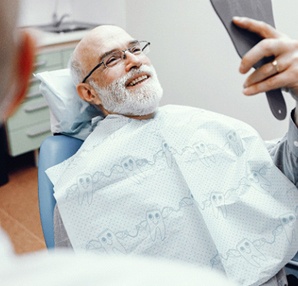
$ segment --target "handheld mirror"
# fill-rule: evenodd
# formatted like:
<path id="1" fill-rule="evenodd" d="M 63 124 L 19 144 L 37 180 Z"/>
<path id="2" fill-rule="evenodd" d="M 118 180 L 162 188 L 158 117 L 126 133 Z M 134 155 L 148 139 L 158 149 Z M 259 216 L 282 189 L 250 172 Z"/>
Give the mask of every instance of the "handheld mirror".
<path id="1" fill-rule="evenodd" d="M 247 51 L 248 51 L 262 39 L 258 34 L 242 29 L 233 24 L 232 19 L 235 16 L 246 17 L 265 22 L 275 27 L 271 0 L 210 0 L 213 7 L 228 33 L 238 54 L 242 58 Z M 286 106 L 281 89 L 277 89 L 266 92 L 266 96 L 272 113 L 279 120 L 283 120 L 287 114 Z M 254 68 L 258 68 L 264 64 L 273 61 L 274 57 L 264 58 L 254 65 Z"/>

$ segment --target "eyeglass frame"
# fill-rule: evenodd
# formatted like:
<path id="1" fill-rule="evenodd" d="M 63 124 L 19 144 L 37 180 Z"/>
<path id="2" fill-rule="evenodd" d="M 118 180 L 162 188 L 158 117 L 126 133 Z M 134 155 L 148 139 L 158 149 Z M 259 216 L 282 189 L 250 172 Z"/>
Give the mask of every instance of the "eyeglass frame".
<path id="1" fill-rule="evenodd" d="M 82 81 L 82 83 L 85 83 L 88 78 L 92 75 L 94 71 L 98 69 L 99 67 L 103 65 L 107 68 L 109 68 L 110 67 L 105 66 L 104 59 L 94 67 L 85 77 Z M 133 43 L 137 44 L 138 43 L 146 43 L 142 49 L 141 52 L 143 52 L 151 43 L 147 41 L 134 41 Z M 125 59 L 125 54 L 128 50 L 131 54 L 135 54 L 131 51 L 131 49 L 136 46 L 135 45 L 131 47 L 124 50 L 118 50 L 123 53 L 123 55 L 122 59 Z M 103 58 L 107 56 L 105 55 L 104 55 Z"/>

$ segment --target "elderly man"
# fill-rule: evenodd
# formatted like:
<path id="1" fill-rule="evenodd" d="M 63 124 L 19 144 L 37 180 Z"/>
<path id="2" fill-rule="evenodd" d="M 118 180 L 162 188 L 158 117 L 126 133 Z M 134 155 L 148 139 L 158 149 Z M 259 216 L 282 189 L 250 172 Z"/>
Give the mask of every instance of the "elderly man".
<path id="1" fill-rule="evenodd" d="M 71 251 L 57 251 L 53 253 L 43 252 L 19 256 L 14 255 L 13 248 L 4 232 L 0 228 L 0 277 L 1 285 L 10 286 L 25 285 L 23 286 L 52 285 L 133 285 L 198 285 L 202 280 L 205 285 L 214 285 L 223 281 L 223 285 L 229 286 L 233 285 L 217 274 L 197 268 L 193 268 L 180 264 L 174 264 L 135 258 L 107 257 L 101 258 L 95 255 L 75 254 Z M 0 0 L 0 22 L 1 42 L 0 57 L 1 61 L 0 117 L 2 123 L 16 108 L 24 97 L 34 61 L 34 41 L 27 32 L 16 30 L 16 23 L 18 11 L 18 1 L 12 0 Z"/>
<path id="2" fill-rule="evenodd" d="M 141 120 L 151 118 L 162 96 L 162 89 L 157 78 L 156 73 L 149 59 L 145 54 L 149 49 L 150 43 L 146 42 L 138 42 L 132 38 L 120 28 L 112 26 L 104 26 L 93 30 L 77 47 L 74 56 L 72 64 L 72 72 L 77 88 L 78 92 L 83 99 L 99 108 L 105 116 L 112 113 L 120 113 L 132 118 L 136 118 Z M 94 38 L 98 39 L 100 45 L 89 45 Z M 104 70 L 100 77 L 94 75 Z M 118 43 L 119 48 L 115 47 L 114 41 Z M 98 55 L 98 50 L 106 51 Z M 100 63 L 93 67 L 98 61 Z"/>
<path id="3" fill-rule="evenodd" d="M 297 229 L 296 210 L 298 200 L 296 192 L 297 178 L 297 156 L 293 139 L 298 137 L 296 125 L 291 121 L 288 135 L 271 150 L 276 165 L 292 180 L 293 186 L 273 164 L 258 135 L 246 125 L 233 119 L 203 110 L 187 107 L 168 106 L 157 108 L 163 92 L 147 53 L 150 44 L 133 38 L 121 28 L 114 26 L 100 26 L 89 33 L 78 45 L 72 57 L 71 72 L 80 97 L 98 108 L 104 115 L 105 119 L 99 122 L 78 152 L 70 159 L 46 171 L 54 184 L 57 203 L 55 222 L 57 246 L 70 246 L 77 250 L 84 250 L 105 254 L 134 254 L 158 257 L 189 262 L 196 265 L 211 267 L 225 273 L 228 277 L 242 285 L 287 285 L 283 270 L 276 274 L 295 253 L 298 246 L 295 242 Z M 267 39 L 252 49 L 243 59 L 240 70 L 244 74 L 261 56 L 274 54 L 278 60 L 281 72 L 277 74 L 274 65 L 268 64 L 248 77 L 244 93 L 248 95 L 279 86 L 289 87 L 295 97 L 298 79 L 291 75 L 294 68 L 290 59 L 296 58 L 297 41 L 289 40 L 269 26 L 253 20 L 236 18 L 234 23 L 257 32 Z"/>

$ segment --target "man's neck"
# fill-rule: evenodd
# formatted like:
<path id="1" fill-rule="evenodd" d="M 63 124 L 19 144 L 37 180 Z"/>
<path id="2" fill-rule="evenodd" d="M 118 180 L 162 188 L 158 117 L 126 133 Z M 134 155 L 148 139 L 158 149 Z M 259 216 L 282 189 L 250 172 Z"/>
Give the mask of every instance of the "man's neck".
<path id="1" fill-rule="evenodd" d="M 141 120 L 145 120 L 153 118 L 155 113 L 150 113 L 150 114 L 138 116 L 134 115 L 124 115 L 124 116 L 134 119 Z"/>
<path id="2" fill-rule="evenodd" d="M 150 119 L 154 117 L 155 112 L 152 112 L 152 113 L 144 115 L 130 115 L 118 113 L 114 113 L 115 115 L 116 114 L 122 115 L 127 117 L 130 118 L 140 120 L 145 120 Z M 100 106 L 99 108 L 101 111 L 104 117 L 108 116 L 109 114 L 113 114 L 113 113 L 111 112 L 107 111 L 103 106 Z"/>

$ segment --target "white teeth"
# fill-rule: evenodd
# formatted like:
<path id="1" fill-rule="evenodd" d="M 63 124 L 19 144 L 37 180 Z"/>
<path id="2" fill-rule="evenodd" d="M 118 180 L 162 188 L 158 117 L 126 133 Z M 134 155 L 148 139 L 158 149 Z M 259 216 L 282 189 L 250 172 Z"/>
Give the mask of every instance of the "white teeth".
<path id="1" fill-rule="evenodd" d="M 133 86 L 137 84 L 139 82 L 149 77 L 147 75 L 143 75 L 143 76 L 137 78 L 130 83 L 129 86 Z"/>

